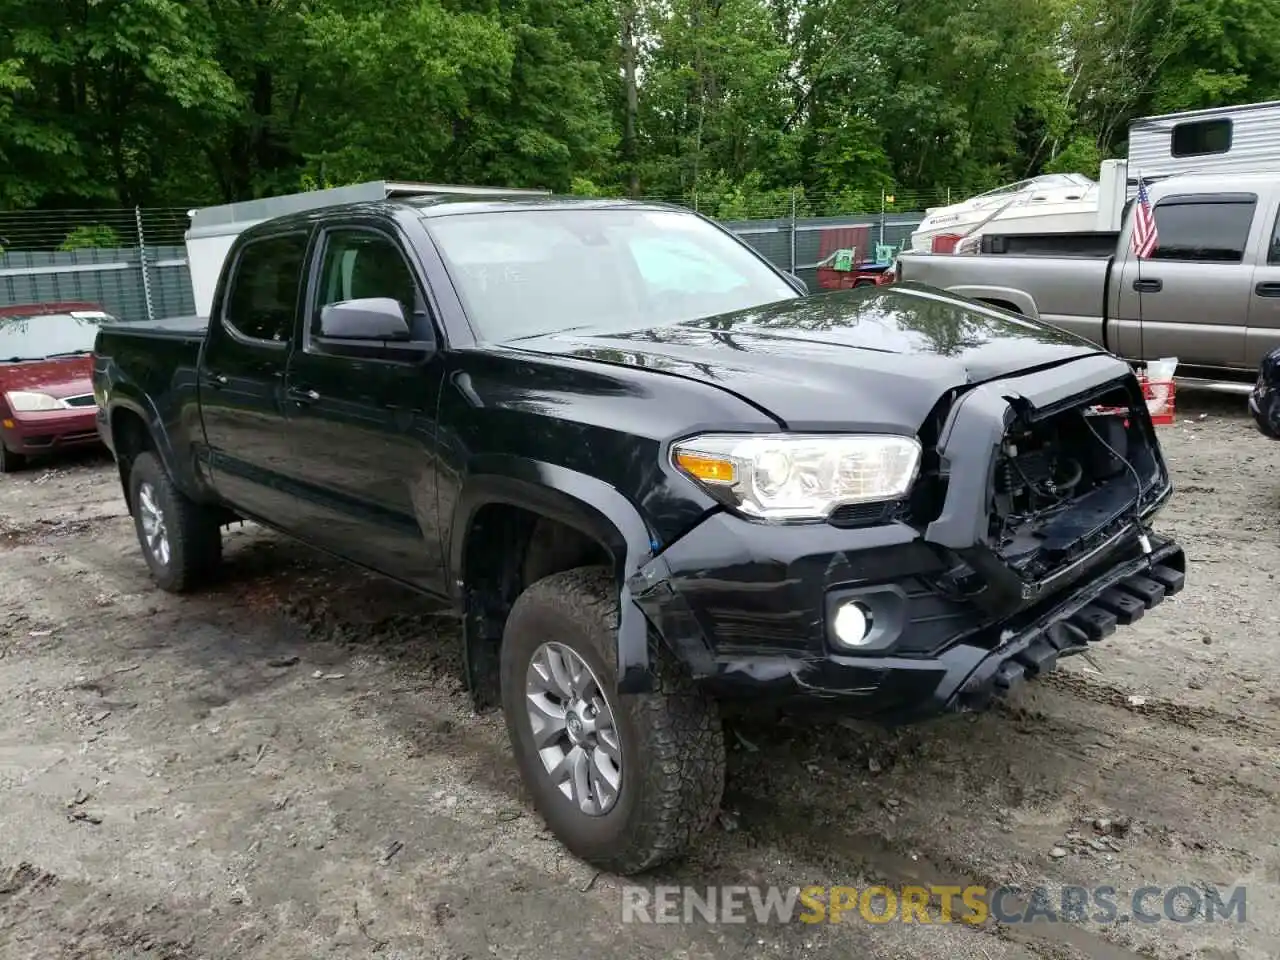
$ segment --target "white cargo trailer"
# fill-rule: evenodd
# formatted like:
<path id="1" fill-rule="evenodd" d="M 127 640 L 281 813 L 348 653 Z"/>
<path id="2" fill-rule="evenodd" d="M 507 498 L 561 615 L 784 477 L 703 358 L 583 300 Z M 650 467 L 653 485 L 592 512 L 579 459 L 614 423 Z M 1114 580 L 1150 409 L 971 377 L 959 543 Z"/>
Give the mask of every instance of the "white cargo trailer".
<path id="1" fill-rule="evenodd" d="M 366 183 L 201 208 L 190 211 L 191 225 L 185 235 L 188 262 L 197 316 L 210 316 L 214 291 L 227 254 L 235 237 L 246 228 L 272 217 L 341 204 L 384 200 L 393 197 L 446 195 L 497 196 L 550 194 L 547 190 L 448 185 L 395 181 L 371 181 Z"/>
<path id="2" fill-rule="evenodd" d="M 1129 130 L 1128 164 L 1130 179 L 1156 180 L 1179 174 L 1227 173 L 1251 174 L 1276 172 L 1280 165 L 1280 100 L 1243 105 L 1196 110 L 1142 118 L 1132 121 Z"/>

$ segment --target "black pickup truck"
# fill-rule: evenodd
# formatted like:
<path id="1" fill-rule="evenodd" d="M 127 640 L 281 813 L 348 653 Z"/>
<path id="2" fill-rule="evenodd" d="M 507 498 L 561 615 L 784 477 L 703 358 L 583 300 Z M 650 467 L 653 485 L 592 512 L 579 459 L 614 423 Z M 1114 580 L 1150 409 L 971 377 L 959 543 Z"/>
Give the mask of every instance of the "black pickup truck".
<path id="1" fill-rule="evenodd" d="M 292 214 L 251 226 L 233 242 L 213 302 L 212 317 L 104 328 L 96 344 L 94 376 L 102 437 L 113 451 L 146 561 L 161 588 L 196 589 L 216 572 L 223 524 L 247 518 L 455 604 L 464 620 L 466 674 L 479 708 L 501 703 L 517 763 L 538 810 L 572 852 L 607 869 L 630 874 L 679 855 L 717 812 L 725 771 L 721 709 L 774 710 L 814 706 L 893 724 L 975 708 L 1130 623 L 1184 585 L 1184 551 L 1149 527 L 1172 486 L 1138 383 L 1126 363 L 1061 330 L 913 283 L 814 295 L 721 227 L 689 211 L 639 202 L 453 197 L 372 202 Z"/>

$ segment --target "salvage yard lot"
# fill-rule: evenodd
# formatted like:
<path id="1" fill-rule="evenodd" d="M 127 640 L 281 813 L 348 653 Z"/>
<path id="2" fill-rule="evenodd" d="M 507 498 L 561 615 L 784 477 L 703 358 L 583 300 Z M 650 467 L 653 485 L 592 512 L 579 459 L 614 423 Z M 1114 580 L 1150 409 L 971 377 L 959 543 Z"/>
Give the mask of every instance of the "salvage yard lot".
<path id="1" fill-rule="evenodd" d="M 1191 562 L 1187 590 L 1097 649 L 1093 666 L 1079 657 L 1002 709 L 888 733 L 827 722 L 735 723 L 723 816 L 689 861 L 637 882 L 671 884 L 983 884 L 1114 886 L 1124 897 L 1140 886 L 1246 887 L 1247 922 L 871 925 L 850 913 L 840 925 L 623 925 L 620 884 L 564 854 L 523 799 L 498 714 L 473 716 L 460 683 L 456 620 L 427 601 L 249 525 L 227 535 L 227 572 L 216 589 L 182 599 L 151 586 L 110 463 L 93 457 L 32 467 L 0 484 L 0 956 L 7 958 L 479 958 L 720 957 L 958 958 L 1259 958 L 1280 956 L 1280 660 L 1280 446 L 1254 431 L 1238 398 L 1184 400 L 1177 425 L 1160 429 L 1177 490 L 1156 526 L 1181 538 Z M 1095 818 L 1114 823 L 1102 842 Z"/>

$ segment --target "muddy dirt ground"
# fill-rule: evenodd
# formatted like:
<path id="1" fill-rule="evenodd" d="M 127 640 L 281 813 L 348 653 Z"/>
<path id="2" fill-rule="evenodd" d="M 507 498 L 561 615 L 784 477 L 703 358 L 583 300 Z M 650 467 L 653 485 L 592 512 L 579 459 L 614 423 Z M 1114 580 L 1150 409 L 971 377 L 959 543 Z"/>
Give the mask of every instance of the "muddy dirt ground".
<path id="1" fill-rule="evenodd" d="M 566 856 L 522 798 L 498 715 L 473 716 L 460 685 L 456 621 L 423 600 L 250 526 L 228 534 L 227 573 L 218 588 L 181 600 L 152 588 L 110 464 L 94 456 L 35 466 L 0 481 L 0 950 L 3 958 L 427 958 L 431 960 L 806 957 L 1002 960 L 1006 958 L 1260 958 L 1280 956 L 1280 638 L 1280 445 L 1260 437 L 1242 415 L 1239 398 L 1182 401 L 1178 424 L 1161 429 L 1178 487 L 1158 526 L 1181 537 L 1193 564 L 1187 590 L 1096 650 L 1092 665 L 1079 657 L 1004 708 L 887 733 L 831 723 L 735 724 L 723 817 L 691 859 L 646 881 L 691 885 L 927 883 L 1115 886 L 1121 909 L 1138 886 L 1246 887 L 1247 921 L 1065 922 L 1055 924 L 873 925 L 849 916 L 841 925 L 645 925 L 621 923 L 620 882 Z"/>

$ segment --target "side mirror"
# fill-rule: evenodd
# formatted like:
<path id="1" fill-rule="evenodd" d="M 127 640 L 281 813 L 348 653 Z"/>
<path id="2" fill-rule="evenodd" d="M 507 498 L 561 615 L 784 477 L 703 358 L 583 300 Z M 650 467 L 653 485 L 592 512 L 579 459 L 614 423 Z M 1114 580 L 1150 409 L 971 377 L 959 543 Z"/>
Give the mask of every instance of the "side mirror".
<path id="1" fill-rule="evenodd" d="M 807 283 L 800 277 L 788 271 L 783 271 L 784 276 L 789 284 L 800 293 L 806 295 L 810 292 Z"/>
<path id="2" fill-rule="evenodd" d="M 411 332 L 400 303 L 393 298 L 376 297 L 343 301 L 323 306 L 320 315 L 320 334 L 328 338 L 355 340 L 404 341 L 411 339 Z"/>

